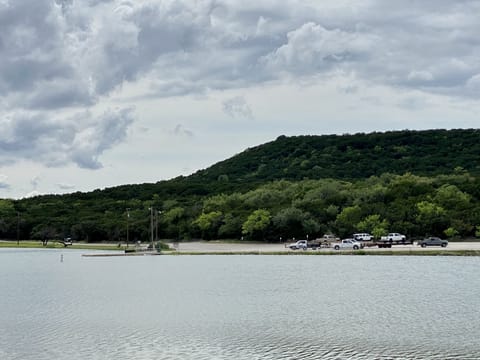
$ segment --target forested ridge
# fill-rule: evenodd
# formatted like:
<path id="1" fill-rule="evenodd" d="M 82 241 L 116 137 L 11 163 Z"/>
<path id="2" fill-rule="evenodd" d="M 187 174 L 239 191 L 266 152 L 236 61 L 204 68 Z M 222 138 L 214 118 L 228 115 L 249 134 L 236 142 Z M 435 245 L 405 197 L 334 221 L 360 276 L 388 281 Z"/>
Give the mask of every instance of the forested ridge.
<path id="1" fill-rule="evenodd" d="M 473 129 L 457 130 L 397 131 L 368 134 L 280 137 L 273 141 L 250 149 L 189 176 L 148 184 L 126 185 L 83 193 L 79 192 L 65 195 L 50 195 L 18 200 L 0 199 L 0 238 L 38 239 L 71 237 L 77 240 L 98 241 L 125 241 L 128 221 L 130 240 L 148 240 L 151 209 L 158 215 L 158 232 L 161 238 L 185 240 L 197 238 L 212 239 L 250 239 L 272 241 L 296 237 L 316 237 L 330 231 L 343 237 L 358 231 L 368 231 L 379 235 L 388 231 L 402 232 L 412 237 L 435 235 L 446 237 L 466 237 L 478 235 L 480 228 L 480 130 Z"/>

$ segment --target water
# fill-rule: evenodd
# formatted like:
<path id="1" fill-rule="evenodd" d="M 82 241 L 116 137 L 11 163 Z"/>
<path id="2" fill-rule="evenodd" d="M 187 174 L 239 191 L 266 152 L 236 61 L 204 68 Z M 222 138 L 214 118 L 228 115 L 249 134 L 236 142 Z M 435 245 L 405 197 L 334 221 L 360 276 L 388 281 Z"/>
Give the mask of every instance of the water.
<path id="1" fill-rule="evenodd" d="M 86 251 L 66 250 L 1 250 L 0 255 L 0 360 L 91 359 L 380 359 L 480 359 L 480 294 L 480 258 L 440 257 L 314 256 L 162 256 L 91 258 L 80 257 Z"/>

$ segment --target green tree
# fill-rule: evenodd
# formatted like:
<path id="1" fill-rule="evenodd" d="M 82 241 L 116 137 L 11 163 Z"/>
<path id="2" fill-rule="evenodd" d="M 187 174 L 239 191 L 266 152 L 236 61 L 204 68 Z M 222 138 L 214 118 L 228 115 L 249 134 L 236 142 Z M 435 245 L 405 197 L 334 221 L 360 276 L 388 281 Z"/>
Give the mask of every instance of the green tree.
<path id="1" fill-rule="evenodd" d="M 438 235 L 442 234 L 442 228 L 444 229 L 447 222 L 445 210 L 440 206 L 428 201 L 422 201 L 416 204 L 418 214 L 416 219 L 421 230 L 423 230 L 425 234 Z"/>
<path id="2" fill-rule="evenodd" d="M 242 221 L 240 217 L 232 214 L 228 214 L 224 216 L 223 222 L 218 231 L 219 238 L 237 238 L 241 236 L 242 230 Z"/>
<path id="3" fill-rule="evenodd" d="M 375 238 L 379 238 L 382 236 L 387 234 L 389 225 L 388 221 L 385 219 L 382 220 L 379 214 L 374 214 L 366 217 L 361 221 L 357 225 L 357 229 L 360 231 L 368 232 L 372 234 Z"/>
<path id="4" fill-rule="evenodd" d="M 270 224 L 271 220 L 270 212 L 264 209 L 257 209 L 250 214 L 247 219 L 242 226 L 242 233 L 252 238 L 261 237 L 264 241 L 264 235 L 266 230 Z"/>
<path id="5" fill-rule="evenodd" d="M 444 231 L 444 234 L 449 238 L 453 238 L 458 235 L 458 231 L 454 228 L 452 227 L 450 227 Z"/>
<path id="6" fill-rule="evenodd" d="M 218 229 L 220 225 L 223 214 L 218 211 L 213 211 L 208 213 L 203 213 L 194 221 L 194 225 L 198 226 L 202 233 L 202 238 L 207 239 L 216 238 Z"/>
<path id="7" fill-rule="evenodd" d="M 356 205 L 356 206 L 345 207 L 336 217 L 335 225 L 338 233 L 341 237 L 347 236 L 355 232 L 357 225 L 361 219 L 362 212 L 360 206 Z"/>

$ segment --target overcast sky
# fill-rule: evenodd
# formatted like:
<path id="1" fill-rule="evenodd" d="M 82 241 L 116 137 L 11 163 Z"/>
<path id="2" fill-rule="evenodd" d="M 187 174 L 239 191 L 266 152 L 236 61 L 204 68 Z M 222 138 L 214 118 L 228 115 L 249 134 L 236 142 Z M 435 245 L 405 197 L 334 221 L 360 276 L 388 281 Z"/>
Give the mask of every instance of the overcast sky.
<path id="1" fill-rule="evenodd" d="M 405 129 L 460 128 L 478 128 L 480 104 L 480 1 L 453 0 L 241 0 L 0 0 L 0 198 L 17 198 L 39 194 L 85 191 L 125 184 L 152 182 L 192 173 L 256 145 L 273 140 L 280 135 L 337 134 Z"/>

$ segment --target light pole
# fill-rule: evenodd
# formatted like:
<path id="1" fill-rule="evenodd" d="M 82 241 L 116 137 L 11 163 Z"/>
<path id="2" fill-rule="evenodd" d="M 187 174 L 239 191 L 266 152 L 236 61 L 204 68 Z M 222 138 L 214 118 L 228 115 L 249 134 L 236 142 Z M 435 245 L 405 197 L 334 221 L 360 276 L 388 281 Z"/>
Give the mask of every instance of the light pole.
<path id="1" fill-rule="evenodd" d="M 127 220 L 126 243 L 126 247 L 128 250 L 129 242 L 129 223 L 130 213 L 130 209 L 128 208 L 126 209 L 127 215 Z"/>

